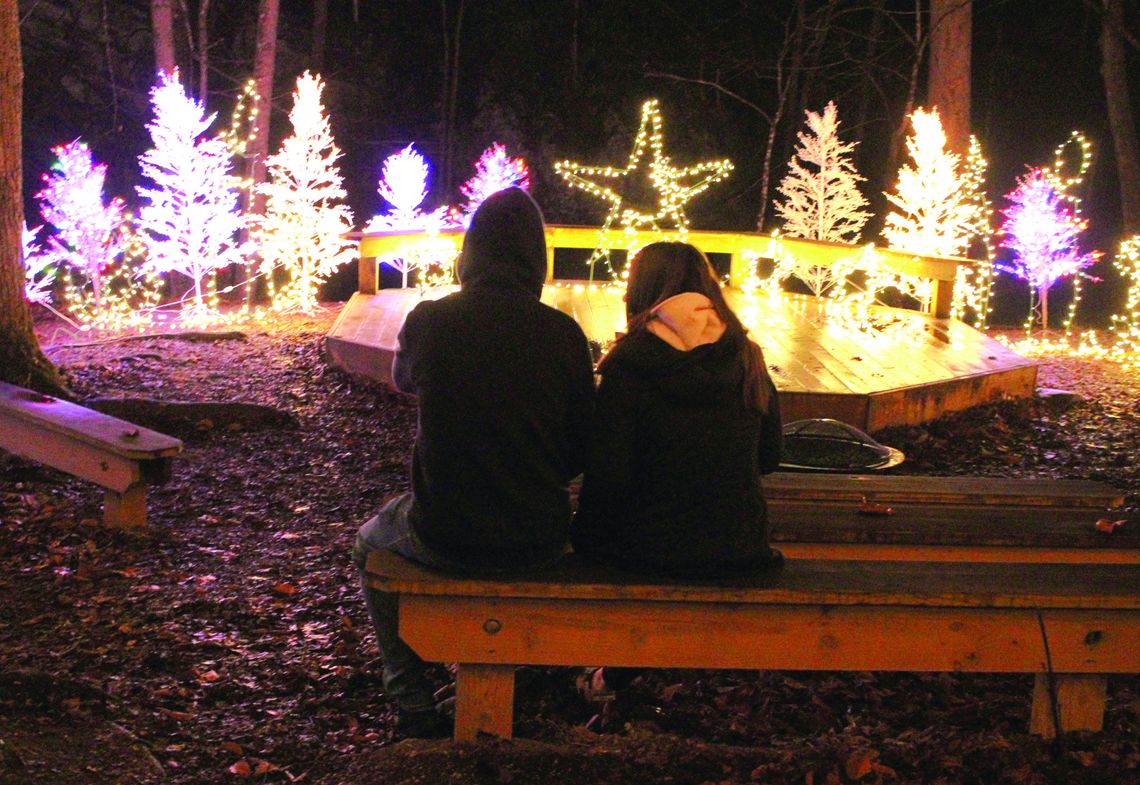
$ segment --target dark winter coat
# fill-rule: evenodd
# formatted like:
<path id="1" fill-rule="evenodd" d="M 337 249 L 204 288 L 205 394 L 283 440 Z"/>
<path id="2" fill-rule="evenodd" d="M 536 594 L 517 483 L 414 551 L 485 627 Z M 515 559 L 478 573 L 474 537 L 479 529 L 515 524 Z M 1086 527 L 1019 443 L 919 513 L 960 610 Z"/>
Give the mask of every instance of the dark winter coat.
<path id="1" fill-rule="evenodd" d="M 405 319 L 392 374 L 398 389 L 418 395 L 418 426 L 412 462 L 413 509 L 410 516 L 413 529 L 428 547 L 475 570 L 507 568 L 551 560 L 565 547 L 571 515 L 567 482 L 582 471 L 589 440 L 593 385 L 589 348 L 582 330 L 572 318 L 539 302 L 547 264 L 542 215 L 528 194 L 514 187 L 490 196 L 478 209 L 467 232 L 457 270 L 462 290 L 437 300 L 420 303 Z"/>
<path id="2" fill-rule="evenodd" d="M 762 415 L 747 408 L 742 401 L 743 368 L 739 352 L 710 307 L 682 315 L 689 323 L 678 330 L 705 337 L 666 340 L 650 331 L 630 335 L 616 346 L 606 363 L 595 407 L 594 436 L 572 535 L 575 550 L 603 561 L 640 572 L 682 575 L 717 575 L 761 567 L 769 557 L 766 508 L 760 484 L 760 474 L 773 471 L 779 463 L 782 442 L 780 417 L 775 389 L 771 387 L 769 410 Z M 698 298 L 708 303 L 704 296 L 690 293 L 673 299 Z"/>

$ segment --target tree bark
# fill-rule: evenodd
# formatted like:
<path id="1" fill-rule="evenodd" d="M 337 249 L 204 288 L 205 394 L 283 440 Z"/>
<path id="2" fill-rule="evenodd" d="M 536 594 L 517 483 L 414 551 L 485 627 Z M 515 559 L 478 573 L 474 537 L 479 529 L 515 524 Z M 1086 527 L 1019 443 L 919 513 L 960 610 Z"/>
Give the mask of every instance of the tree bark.
<path id="1" fill-rule="evenodd" d="M 1140 232 L 1140 158 L 1130 93 L 1123 33 L 1125 23 L 1123 0 L 1104 0 L 1104 11 L 1100 41 L 1102 56 L 1102 69 L 1109 123 L 1113 139 L 1120 189 L 1124 233 L 1129 236 Z"/>
<path id="2" fill-rule="evenodd" d="M 462 26 L 466 0 L 458 0 L 453 30 L 452 28 L 447 0 L 441 0 L 443 33 L 444 63 L 442 86 L 442 165 L 441 170 L 443 187 L 449 192 L 453 184 L 454 166 L 454 143 L 459 75 L 459 60 Z"/>
<path id="3" fill-rule="evenodd" d="M 256 187 L 265 181 L 266 175 L 265 159 L 268 153 L 271 109 L 272 104 L 279 8 L 279 0 L 259 0 L 255 62 L 255 79 L 260 102 L 253 124 L 253 138 L 247 150 L 250 171 L 253 212 L 260 214 L 263 209 L 264 197 L 256 193 Z"/>
<path id="4" fill-rule="evenodd" d="M 70 397 L 55 366 L 42 353 L 34 332 L 29 307 L 24 295 L 25 270 L 23 262 L 22 230 L 23 226 L 22 165 L 22 91 L 23 77 L 19 36 L 19 14 L 17 2 L 0 3 L 0 379 L 57 396 Z"/>
<path id="5" fill-rule="evenodd" d="M 931 0 L 930 53 L 929 60 L 928 105 L 937 107 L 947 139 L 948 148 L 961 155 L 965 154 L 969 147 L 971 93 L 970 89 L 972 42 L 972 0 Z"/>
<path id="6" fill-rule="evenodd" d="M 177 66 L 174 33 L 174 18 L 172 0 L 151 0 L 151 12 L 155 54 L 156 70 L 160 70 L 166 73 L 171 73 Z"/>
<path id="7" fill-rule="evenodd" d="M 206 107 L 208 100 L 208 86 L 209 82 L 208 73 L 209 56 L 208 51 L 208 28 L 209 0 L 200 0 L 197 17 L 197 41 L 196 45 L 199 83 L 198 100 Z"/>
<path id="8" fill-rule="evenodd" d="M 318 73 L 323 69 L 325 56 L 328 15 L 328 0 L 314 0 L 314 17 L 310 57 L 311 67 L 313 71 Z"/>

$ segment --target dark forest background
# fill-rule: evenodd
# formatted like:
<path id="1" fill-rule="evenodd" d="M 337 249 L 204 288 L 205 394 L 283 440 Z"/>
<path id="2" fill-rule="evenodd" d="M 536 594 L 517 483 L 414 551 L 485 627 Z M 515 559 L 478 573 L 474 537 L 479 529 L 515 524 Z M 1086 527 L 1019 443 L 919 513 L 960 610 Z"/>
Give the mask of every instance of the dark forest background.
<path id="1" fill-rule="evenodd" d="M 730 179 L 697 199 L 688 210 L 694 229 L 775 229 L 771 202 L 808 108 L 819 112 L 830 99 L 838 104 L 844 138 L 860 141 L 856 159 L 876 215 L 864 238 L 875 239 L 884 213 L 883 189 L 892 186 L 900 160 L 905 112 L 925 101 L 925 46 L 929 23 L 923 2 L 881 0 L 327 0 L 327 26 L 320 36 L 312 0 L 281 0 L 269 149 L 290 131 L 287 117 L 296 76 L 308 67 L 328 81 L 325 97 L 357 226 L 383 206 L 375 187 L 383 158 L 414 141 L 436 169 L 428 205 L 455 201 L 478 153 L 495 140 L 529 162 L 535 195 L 551 223 L 593 224 L 604 216 L 600 203 L 563 186 L 553 173 L 552 162 L 565 158 L 620 165 L 626 161 L 645 98 L 658 97 L 664 113 L 667 150 L 678 164 L 729 156 L 738 167 Z M 1054 147 L 1078 127 L 1093 141 L 1095 161 L 1084 191 L 1089 246 L 1111 253 L 1121 234 L 1120 202 L 1100 71 L 1098 7 L 1089 0 L 975 0 L 973 7 L 972 125 L 990 160 L 989 192 L 998 209 L 1026 166 L 1051 164 Z M 136 157 L 151 144 L 145 127 L 155 60 L 148 0 L 19 0 L 25 79 L 24 106 L 25 209 L 30 224 L 39 216 L 33 197 L 55 145 L 82 136 L 109 167 L 107 191 L 132 201 L 138 174 Z M 202 98 L 226 125 L 240 87 L 252 75 L 258 4 L 252 0 L 213 0 L 207 9 L 208 91 Z M 1121 306 L 1123 290 L 1107 259 L 1093 271 L 1106 282 L 1086 289 L 1082 322 L 1096 323 Z M 179 21 L 181 56 L 192 93 L 200 83 L 189 50 L 201 0 L 184 0 L 190 18 Z M 1023 282 L 1003 281 L 997 320 L 1019 323 L 1027 309 Z M 1128 0 L 1129 29 L 1139 31 L 1137 3 Z"/>

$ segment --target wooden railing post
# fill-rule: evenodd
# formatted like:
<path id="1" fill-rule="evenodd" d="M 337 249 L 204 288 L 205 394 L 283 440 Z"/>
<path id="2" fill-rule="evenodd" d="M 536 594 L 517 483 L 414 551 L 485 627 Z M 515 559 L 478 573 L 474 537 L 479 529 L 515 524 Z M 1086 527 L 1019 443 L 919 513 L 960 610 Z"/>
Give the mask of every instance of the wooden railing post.
<path id="1" fill-rule="evenodd" d="M 378 277 L 378 265 L 377 258 L 373 256 L 365 256 L 361 255 L 359 259 L 358 268 L 358 292 L 365 294 L 373 294 L 377 293 L 379 284 Z"/>

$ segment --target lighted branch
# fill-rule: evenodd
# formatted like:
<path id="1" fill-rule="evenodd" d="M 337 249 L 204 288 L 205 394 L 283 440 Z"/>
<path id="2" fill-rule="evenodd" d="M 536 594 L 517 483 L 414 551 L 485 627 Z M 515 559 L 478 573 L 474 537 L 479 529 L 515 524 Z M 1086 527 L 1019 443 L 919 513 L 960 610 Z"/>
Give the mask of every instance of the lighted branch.
<path id="1" fill-rule="evenodd" d="M 682 240 L 687 236 L 688 223 L 684 210 L 685 204 L 713 184 L 727 178 L 734 166 L 728 159 L 705 162 L 685 167 L 676 167 L 664 150 L 664 130 L 658 103 L 655 99 L 645 102 L 642 108 L 640 125 L 625 167 L 585 165 L 569 161 L 555 163 L 555 171 L 571 186 L 603 200 L 610 207 L 600 230 L 598 244 L 589 261 L 591 278 L 594 264 L 603 258 L 611 273 L 615 273 L 610 260 L 611 245 L 608 239 L 608 230 L 617 225 L 624 230 L 626 248 L 637 248 L 637 232 L 642 229 L 661 230 Z M 643 204 L 630 197 L 629 181 L 634 175 L 645 177 L 657 198 L 655 204 Z"/>
<path id="2" fill-rule="evenodd" d="M 216 297 L 211 276 L 219 269 L 244 262 L 249 250 L 236 239 L 245 222 L 238 210 L 238 182 L 232 174 L 232 157 L 224 139 L 206 134 L 215 116 L 206 116 L 201 105 L 186 93 L 175 74 L 161 74 L 151 93 L 154 117 L 148 128 L 155 146 L 139 157 L 141 172 L 153 185 L 137 188 L 143 204 L 139 212 L 139 226 L 147 247 L 149 267 L 162 273 L 177 272 L 191 278 L 189 317 L 196 320 L 208 319 L 208 312 L 216 309 Z"/>

